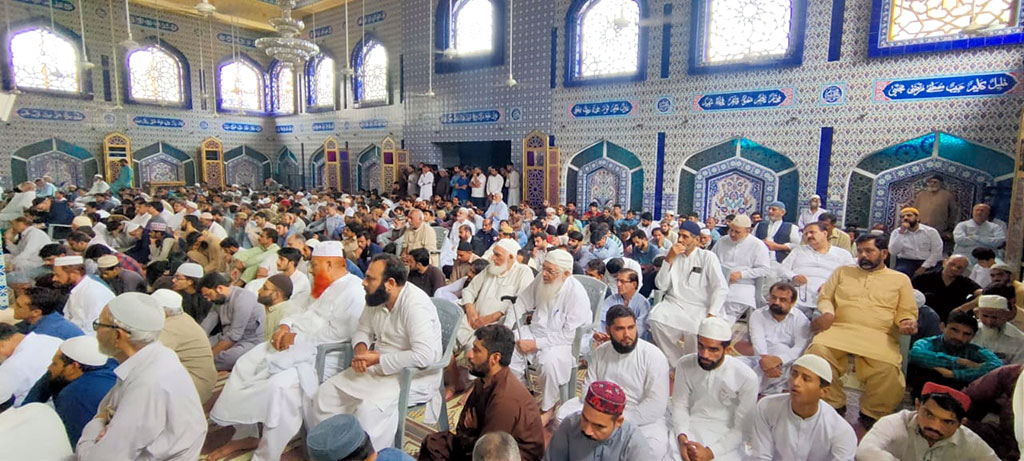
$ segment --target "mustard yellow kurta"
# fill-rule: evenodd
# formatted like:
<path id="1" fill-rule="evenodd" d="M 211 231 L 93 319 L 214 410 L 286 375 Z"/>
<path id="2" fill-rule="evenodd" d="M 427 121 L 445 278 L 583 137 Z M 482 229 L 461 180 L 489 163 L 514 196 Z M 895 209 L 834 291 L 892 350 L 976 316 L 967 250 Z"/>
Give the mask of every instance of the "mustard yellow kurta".
<path id="1" fill-rule="evenodd" d="M 856 266 L 842 266 L 836 270 L 822 287 L 818 300 L 818 309 L 823 313 L 834 313 L 835 320 L 831 328 L 816 335 L 812 344 L 818 344 L 867 358 L 881 361 L 899 366 L 902 359 L 899 348 L 898 335 L 898 323 L 906 319 L 917 320 L 917 308 L 909 278 L 900 272 L 886 268 L 874 271 L 866 271 Z"/>

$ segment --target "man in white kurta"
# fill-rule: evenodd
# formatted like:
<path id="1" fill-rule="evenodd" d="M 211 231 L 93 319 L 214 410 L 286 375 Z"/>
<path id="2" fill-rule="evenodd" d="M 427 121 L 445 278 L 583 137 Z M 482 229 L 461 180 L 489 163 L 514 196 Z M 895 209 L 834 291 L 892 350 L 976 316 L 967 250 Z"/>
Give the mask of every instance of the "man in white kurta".
<path id="1" fill-rule="evenodd" d="M 798 294 L 795 306 L 809 319 L 813 319 L 820 315 L 817 309 L 817 301 L 819 289 L 828 279 L 837 268 L 844 265 L 853 265 L 856 261 L 849 252 L 841 248 L 830 245 L 823 224 L 818 222 L 806 224 L 803 233 L 806 244 L 795 247 L 776 269 L 777 274 L 797 287 Z"/>
<path id="2" fill-rule="evenodd" d="M 655 278 L 656 285 L 664 294 L 662 301 L 653 306 L 648 319 L 650 331 L 655 342 L 667 358 L 672 368 L 684 354 L 696 352 L 696 336 L 701 320 L 709 315 L 719 316 L 728 291 L 728 286 L 718 259 L 712 252 L 699 248 L 699 225 L 689 222 L 684 222 L 677 241 L 671 248 Z"/>
<path id="3" fill-rule="evenodd" d="M 47 233 L 31 224 L 27 218 L 16 218 L 11 224 L 7 241 L 10 242 L 13 235 L 20 235 L 20 240 L 11 248 L 11 253 L 6 258 L 6 270 L 24 272 L 31 271 L 42 266 L 43 261 L 39 254 L 39 250 L 44 246 L 52 242 Z"/>
<path id="4" fill-rule="evenodd" d="M 1024 364 L 1024 333 L 1010 322 L 1015 316 L 1017 310 L 1010 300 L 1002 296 L 994 294 L 984 294 L 978 297 L 978 304 L 973 313 L 978 319 L 979 323 L 978 330 L 971 342 L 992 351 L 1006 364 Z M 1003 291 L 1012 293 L 1012 287 L 999 287 Z"/>
<path id="5" fill-rule="evenodd" d="M 755 306 L 756 286 L 760 279 L 770 274 L 770 260 L 768 247 L 764 243 L 750 235 L 750 218 L 742 214 L 736 216 L 729 225 L 729 238 L 720 238 L 711 251 L 718 257 L 724 275 L 729 284 L 728 294 L 722 309 L 722 317 L 731 325 L 749 309 Z"/>
<path id="6" fill-rule="evenodd" d="M 0 403 L 5 403 L 13 398 L 13 406 L 20 406 L 35 383 L 46 371 L 63 339 L 44 334 L 34 333 L 23 334 L 18 332 L 15 327 L 9 324 L 2 324 L 0 328 Z"/>
<path id="7" fill-rule="evenodd" d="M 108 286 L 95 278 L 86 275 L 84 261 L 81 256 L 63 256 L 55 259 L 53 276 L 54 282 L 64 286 L 72 287 L 64 307 L 64 315 L 66 319 L 77 326 L 87 334 L 94 334 L 92 322 L 97 319 L 104 306 L 115 296 Z"/>
<path id="8" fill-rule="evenodd" d="M 454 264 L 458 246 L 461 241 L 460 236 L 460 230 L 462 226 L 469 226 L 469 233 L 470 239 L 475 233 L 475 227 L 468 219 L 468 210 L 460 207 L 456 214 L 455 220 L 449 230 L 440 250 L 439 263 L 439 267 L 443 268 Z"/>
<path id="9" fill-rule="evenodd" d="M 340 242 L 328 241 L 319 244 L 313 251 L 312 267 L 315 283 L 312 302 L 304 312 L 284 318 L 275 331 L 271 341 L 255 346 L 238 359 L 219 398 L 210 413 L 210 419 L 220 426 L 235 425 L 237 430 L 234 440 L 212 454 L 211 459 L 228 455 L 232 452 L 255 447 L 254 460 L 277 460 L 303 424 L 303 411 L 315 393 L 319 381 L 313 368 L 317 346 L 350 340 L 364 308 L 362 281 L 347 271 Z M 327 360 L 324 375 L 332 375 L 338 371 L 337 360 Z M 263 434 L 259 441 L 245 436 L 255 435 L 252 424 L 263 423 Z"/>
<path id="10" fill-rule="evenodd" d="M 828 209 L 821 208 L 821 199 L 819 195 L 816 194 L 811 196 L 808 202 L 808 209 L 801 209 L 797 223 L 797 227 L 802 230 L 808 223 L 817 222 L 819 217 L 824 213 L 828 213 Z"/>
<path id="11" fill-rule="evenodd" d="M 749 440 L 751 447 L 750 461 L 852 461 L 857 447 L 857 438 L 851 425 L 821 398 L 827 392 L 832 376 L 830 365 L 821 357 L 807 354 L 796 360 L 790 372 L 789 393 L 766 396 L 759 401 L 753 419 L 753 428 Z"/>
<path id="12" fill-rule="evenodd" d="M 417 180 L 417 184 L 419 187 L 418 199 L 429 202 L 433 196 L 434 182 L 434 175 L 427 166 L 422 166 L 422 172 Z"/>
<path id="13" fill-rule="evenodd" d="M 999 258 L 1006 240 L 1005 229 L 1001 226 L 988 220 L 992 208 L 986 204 L 976 204 L 972 210 L 972 219 L 958 223 L 954 229 L 953 236 L 955 243 L 953 254 L 959 254 L 968 256 L 972 265 L 976 262 L 971 254 L 974 249 L 980 246 L 988 247 L 994 250 Z"/>
<path id="14" fill-rule="evenodd" d="M 19 185 L 20 192 L 15 193 L 2 210 L 0 210 L 0 226 L 16 218 L 24 215 L 25 210 L 31 207 L 33 202 L 36 197 L 36 186 L 30 180 Z"/>
<path id="15" fill-rule="evenodd" d="M 109 191 L 110 187 L 108 183 L 104 180 L 104 176 L 101 174 L 94 175 L 92 186 L 87 193 L 88 196 L 93 196 L 97 194 L 104 194 Z"/>
<path id="16" fill-rule="evenodd" d="M 443 356 L 441 327 L 436 308 L 426 293 L 411 283 L 406 283 L 407 267 L 397 256 L 383 253 L 373 257 L 363 282 L 367 307 L 360 317 L 353 337 L 354 353 L 351 367 L 321 384 L 314 401 L 312 422 L 318 424 L 329 417 L 339 414 L 354 414 L 378 450 L 392 446 L 398 425 L 399 412 L 398 403 L 400 390 L 399 375 L 404 368 L 423 368 L 437 363 Z M 408 405 L 421 404 L 437 395 L 442 382 L 441 369 L 414 373 L 409 393 Z"/>
<path id="17" fill-rule="evenodd" d="M 669 447 L 665 414 L 669 398 L 669 365 L 664 355 L 656 346 L 639 338 L 639 331 L 635 315 L 627 306 L 617 305 L 609 309 L 605 319 L 608 324 L 608 340 L 593 350 L 589 358 L 586 379 L 583 388 L 587 389 L 594 381 L 610 381 L 620 385 L 625 392 L 627 404 L 624 415 L 628 421 L 636 425 L 647 440 L 655 459 L 663 459 Z M 555 425 L 561 424 L 561 420 L 583 409 L 583 396 L 563 403 L 556 412 Z"/>
<path id="18" fill-rule="evenodd" d="M 920 222 L 919 211 L 912 207 L 904 207 L 900 213 L 900 226 L 891 232 L 889 244 L 889 251 L 896 259 L 895 270 L 902 272 L 911 278 L 921 274 L 943 261 L 943 242 L 938 230 Z"/>
<path id="19" fill-rule="evenodd" d="M 752 370 L 743 363 L 727 354 L 726 350 L 731 340 L 731 326 L 721 318 L 706 318 L 701 323 L 698 335 L 698 352 L 684 356 L 677 362 L 671 411 L 673 420 L 675 440 L 675 453 L 689 452 L 691 459 L 705 450 L 711 450 L 715 460 L 743 460 L 745 455 L 744 442 L 757 401 L 758 381 Z"/>
<path id="20" fill-rule="evenodd" d="M 515 256 L 520 247 L 514 240 L 503 239 L 494 244 L 487 270 L 477 275 L 462 291 L 462 304 L 466 314 L 459 326 L 457 340 L 460 348 L 472 345 L 473 332 L 479 327 L 497 322 L 506 316 L 509 303 L 501 298 L 508 296 L 516 296 L 534 281 L 534 275 L 530 268 L 517 262 Z"/>
<path id="21" fill-rule="evenodd" d="M 577 328 L 593 322 L 593 314 L 590 308 L 590 300 L 582 284 L 572 276 L 573 259 L 569 253 L 563 250 L 555 250 L 548 253 L 540 276 L 520 293 L 511 315 L 506 316 L 505 324 L 515 331 L 517 339 L 516 351 L 513 355 L 510 368 L 527 383 L 525 372 L 529 364 L 534 364 L 539 371 L 537 382 L 541 395 L 542 422 L 546 423 L 550 420 L 555 405 L 559 400 L 559 387 L 571 380 L 570 372 L 577 358 L 571 354 Z M 524 324 L 520 316 L 532 312 L 530 324 Z"/>
<path id="22" fill-rule="evenodd" d="M 787 282 L 778 282 L 769 289 L 768 301 L 769 305 L 756 309 L 752 312 L 748 322 L 750 337 L 754 355 L 744 358 L 758 376 L 760 383 L 760 394 L 764 395 L 783 392 L 789 377 L 790 366 L 803 352 L 810 342 L 812 336 L 809 321 L 800 310 L 793 310 L 797 289 Z"/>
<path id="23" fill-rule="evenodd" d="M 508 202 L 509 206 L 518 206 L 521 200 L 521 188 L 522 186 L 521 175 L 511 163 L 508 167 L 508 176 L 506 179 L 506 183 L 508 190 Z"/>

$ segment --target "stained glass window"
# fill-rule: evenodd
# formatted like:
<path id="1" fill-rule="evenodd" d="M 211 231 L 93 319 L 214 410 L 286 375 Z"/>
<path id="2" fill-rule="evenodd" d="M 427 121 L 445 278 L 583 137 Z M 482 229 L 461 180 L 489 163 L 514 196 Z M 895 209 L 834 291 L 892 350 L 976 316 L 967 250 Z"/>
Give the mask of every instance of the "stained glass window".
<path id="1" fill-rule="evenodd" d="M 967 26 L 986 27 L 996 29 L 1015 26 L 1018 2 L 1014 0 L 886 0 L 891 2 L 889 33 L 889 40 L 896 41 L 956 35 L 962 33 Z"/>
<path id="2" fill-rule="evenodd" d="M 388 66 L 388 60 L 386 50 L 382 44 L 375 40 L 368 40 L 354 66 L 355 74 L 355 100 L 362 103 L 386 102 L 388 94 L 387 88 Z"/>
<path id="3" fill-rule="evenodd" d="M 292 67 L 287 65 L 278 64 L 275 70 L 274 77 L 274 89 L 275 109 L 278 114 L 291 114 L 295 113 L 294 78 L 294 71 Z"/>
<path id="4" fill-rule="evenodd" d="M 262 72 L 253 65 L 243 60 L 235 60 L 221 66 L 220 70 L 219 83 L 221 103 L 220 109 L 259 112 L 263 110 L 263 79 Z"/>
<path id="5" fill-rule="evenodd" d="M 315 68 L 311 76 L 312 89 L 311 93 L 312 99 L 311 107 L 333 107 L 335 103 L 335 87 L 336 83 L 335 70 L 335 62 L 331 57 L 324 55 L 319 58 L 315 64 Z"/>
<path id="6" fill-rule="evenodd" d="M 459 56 L 476 55 L 490 53 L 493 49 L 494 19 L 495 21 L 494 7 L 490 0 L 463 0 L 454 5 L 453 18 L 454 30 L 451 35 L 454 37 L 453 46 Z"/>
<path id="7" fill-rule="evenodd" d="M 75 93 L 81 92 L 78 48 L 71 40 L 47 28 L 34 28 L 17 33 L 10 40 L 9 46 L 14 83 L 20 88 Z"/>
<path id="8" fill-rule="evenodd" d="M 162 104 L 181 104 L 183 97 L 181 64 L 171 53 L 157 45 L 151 45 L 131 52 L 127 59 L 130 82 L 130 96 L 132 100 L 146 102 Z"/>
<path id="9" fill-rule="evenodd" d="M 710 6 L 705 57 L 707 61 L 713 63 L 755 60 L 761 58 L 785 55 L 789 49 L 792 17 L 792 0 L 710 0 Z"/>
<path id="10" fill-rule="evenodd" d="M 576 77 L 604 77 L 634 74 L 639 70 L 640 14 L 639 5 L 636 0 L 591 0 L 581 8 L 577 24 L 577 53 L 574 73 Z"/>

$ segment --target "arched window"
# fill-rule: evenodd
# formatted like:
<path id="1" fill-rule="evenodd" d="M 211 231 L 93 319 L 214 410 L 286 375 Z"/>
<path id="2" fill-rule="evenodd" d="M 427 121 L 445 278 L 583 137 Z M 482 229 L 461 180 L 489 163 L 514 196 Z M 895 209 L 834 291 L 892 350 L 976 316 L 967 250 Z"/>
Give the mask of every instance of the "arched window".
<path id="1" fill-rule="evenodd" d="M 294 71 L 292 66 L 277 61 L 272 68 L 271 73 L 271 84 L 272 104 L 273 110 L 276 114 L 285 115 L 295 114 Z"/>
<path id="2" fill-rule="evenodd" d="M 460 0 L 454 5 L 452 10 L 453 26 L 451 34 L 454 38 L 452 45 L 458 56 L 469 56 L 489 53 L 493 51 L 493 44 L 492 39 L 495 27 L 494 6 L 490 0 Z"/>
<path id="3" fill-rule="evenodd" d="M 137 102 L 172 105 L 183 105 L 185 94 L 183 82 L 183 66 L 176 56 L 159 44 L 153 44 L 130 51 L 126 59 L 129 89 L 128 94 L 128 100 Z"/>
<path id="4" fill-rule="evenodd" d="M 21 89 L 31 89 L 67 93 L 79 93 L 83 91 L 79 65 L 79 48 L 72 39 L 49 28 L 39 27 L 18 32 L 11 37 L 9 44 L 11 75 L 16 86 Z"/>
<path id="5" fill-rule="evenodd" d="M 264 80 L 262 71 L 255 65 L 247 60 L 238 58 L 225 63 L 220 66 L 218 83 L 219 99 L 219 110 L 234 110 L 250 112 L 264 112 Z"/>
<path id="6" fill-rule="evenodd" d="M 355 75 L 353 80 L 354 100 L 362 105 L 376 103 L 386 103 L 388 95 L 388 59 L 386 49 L 379 41 L 368 38 L 364 46 L 361 41 L 353 58 L 353 67 Z"/>
<path id="7" fill-rule="evenodd" d="M 802 58 L 807 0 L 695 0 L 694 10 L 696 14 L 692 19 L 693 42 L 688 72 L 692 74 L 794 66 L 801 64 Z"/>
<path id="8" fill-rule="evenodd" d="M 327 108 L 334 109 L 336 100 L 336 78 L 335 63 L 334 59 L 325 54 L 321 54 L 307 64 L 307 79 L 309 83 L 309 107 L 314 109 L 318 108 L 323 109 Z"/>
<path id="9" fill-rule="evenodd" d="M 646 16 L 646 7 L 643 0 L 575 0 L 568 9 L 567 26 L 569 44 L 567 48 L 568 56 L 566 86 L 615 81 L 643 80 L 645 76 L 646 56 L 646 27 L 641 27 L 640 18 Z"/>
<path id="10" fill-rule="evenodd" d="M 872 22 L 869 39 L 868 57 L 887 57 L 905 54 L 971 49 L 989 46 L 1018 45 L 1024 38 L 1024 28 L 1021 23 L 1024 16 L 1024 3 L 1019 0 L 958 0 L 954 1 L 872 0 Z"/>
<path id="11" fill-rule="evenodd" d="M 435 72 L 446 73 L 503 65 L 505 61 L 507 19 L 506 0 L 438 0 L 435 12 L 435 45 L 439 50 L 454 51 L 439 55 L 435 62 Z"/>

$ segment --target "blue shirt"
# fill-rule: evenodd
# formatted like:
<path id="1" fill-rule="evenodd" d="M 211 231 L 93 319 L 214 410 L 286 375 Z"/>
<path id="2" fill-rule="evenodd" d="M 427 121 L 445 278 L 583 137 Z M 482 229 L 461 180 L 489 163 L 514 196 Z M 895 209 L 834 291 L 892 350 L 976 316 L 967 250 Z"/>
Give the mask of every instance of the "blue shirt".
<path id="1" fill-rule="evenodd" d="M 635 245 L 631 247 L 631 257 L 642 265 L 648 265 L 653 264 L 653 261 L 660 253 L 659 249 L 652 243 L 648 240 L 648 247 L 646 251 L 642 251 Z"/>
<path id="2" fill-rule="evenodd" d="M 633 313 L 636 318 L 637 334 L 639 338 L 649 340 L 652 338 L 647 334 L 648 326 L 648 315 L 651 308 L 649 301 L 637 291 L 633 296 L 627 306 Z M 613 306 L 621 304 L 625 305 L 623 295 L 617 294 L 608 297 L 604 300 L 600 319 L 602 331 L 607 332 L 606 316 L 609 309 Z"/>
<path id="3" fill-rule="evenodd" d="M 581 257 L 579 262 L 582 267 L 586 267 L 587 263 L 593 259 L 599 259 L 604 261 L 610 258 L 619 258 L 623 257 L 623 244 L 615 235 L 609 234 L 606 239 L 604 246 L 599 248 L 592 245 L 585 251 Z"/>
<path id="4" fill-rule="evenodd" d="M 492 202 L 491 204 L 485 213 L 485 218 L 491 218 L 494 224 L 500 223 L 502 221 L 508 220 L 509 216 L 508 206 L 502 201 L 497 202 Z"/>
<path id="5" fill-rule="evenodd" d="M 345 225 L 344 220 L 344 215 L 338 214 L 339 215 L 328 216 L 325 221 L 327 237 L 328 240 L 341 239 L 341 232 Z"/>
<path id="6" fill-rule="evenodd" d="M 347 271 L 363 280 L 364 277 L 364 273 L 357 265 L 347 258 L 345 258 Z"/>
<path id="7" fill-rule="evenodd" d="M 469 199 L 470 193 L 468 186 L 470 183 L 469 177 L 463 177 L 460 175 L 453 178 L 451 183 L 453 187 L 453 196 L 461 200 L 459 201 L 463 203 Z M 455 186 L 467 186 L 467 188 L 463 189 L 459 188 L 455 188 Z"/>
<path id="8" fill-rule="evenodd" d="M 378 452 L 377 453 L 377 461 L 415 461 L 412 457 L 401 450 L 388 447 L 390 448 L 385 448 Z"/>
<path id="9" fill-rule="evenodd" d="M 65 340 L 73 337 L 82 336 L 84 333 L 80 328 L 69 321 L 56 311 L 41 317 L 34 325 L 29 328 L 28 332 L 33 332 L 39 334 L 47 335 Z"/>
<path id="10" fill-rule="evenodd" d="M 83 429 L 95 416 L 100 403 L 117 381 L 117 378 L 113 371 L 118 364 L 116 360 L 110 358 L 103 367 L 84 374 L 77 379 L 69 383 L 54 399 L 54 407 L 64 424 L 69 440 L 73 446 L 77 445 Z"/>

